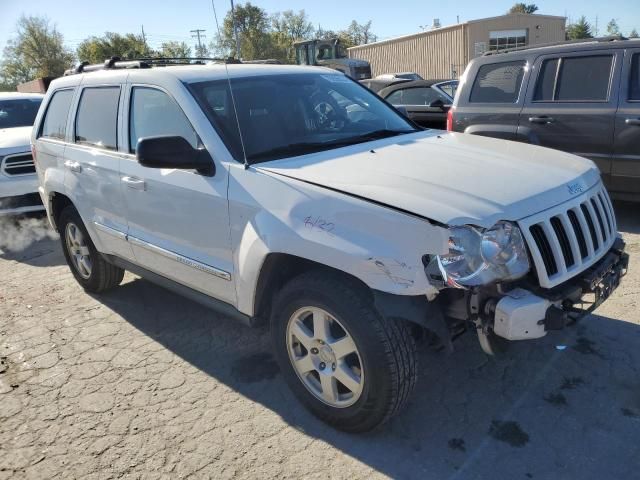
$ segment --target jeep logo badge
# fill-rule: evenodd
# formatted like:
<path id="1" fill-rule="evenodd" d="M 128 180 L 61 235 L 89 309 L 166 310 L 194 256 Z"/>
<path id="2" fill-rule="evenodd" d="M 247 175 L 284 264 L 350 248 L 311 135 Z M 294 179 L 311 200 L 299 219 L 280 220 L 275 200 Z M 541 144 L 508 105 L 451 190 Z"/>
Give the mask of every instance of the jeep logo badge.
<path id="1" fill-rule="evenodd" d="M 567 184 L 567 187 L 570 194 L 573 195 L 583 192 L 583 188 L 581 184 L 578 182 L 574 182 L 576 183 Z"/>

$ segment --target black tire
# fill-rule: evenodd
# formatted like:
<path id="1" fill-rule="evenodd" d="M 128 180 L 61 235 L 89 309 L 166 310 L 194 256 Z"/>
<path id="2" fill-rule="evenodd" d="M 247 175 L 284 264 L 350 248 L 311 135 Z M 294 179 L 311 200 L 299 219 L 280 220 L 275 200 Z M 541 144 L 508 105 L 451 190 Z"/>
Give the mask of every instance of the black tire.
<path id="1" fill-rule="evenodd" d="M 63 252 L 68 265 L 77 282 L 87 291 L 93 293 L 100 293 L 115 287 L 121 283 L 124 275 L 124 270 L 109 263 L 102 257 L 96 249 L 77 210 L 72 206 L 68 206 L 63 209 L 58 219 L 57 224 Z M 67 245 L 67 226 L 71 223 L 76 225 L 83 235 L 85 243 L 89 250 L 89 255 L 92 267 L 90 273 L 87 278 L 83 277 L 74 263 L 71 258 L 71 254 Z"/>
<path id="2" fill-rule="evenodd" d="M 382 424 L 403 408 L 415 385 L 417 377 L 417 365 L 415 341 L 411 333 L 409 324 L 402 320 L 391 320 L 384 317 L 375 309 L 370 293 L 358 282 L 340 275 L 322 271 L 313 271 L 298 276 L 285 285 L 276 297 L 271 317 L 271 332 L 276 356 L 286 381 L 299 400 L 317 417 L 338 429 L 349 432 L 363 432 L 371 430 Z M 329 405 L 321 401 L 309 391 L 296 372 L 290 359 L 287 341 L 287 324 L 294 313 L 307 306 L 321 308 L 338 320 L 348 331 L 358 350 L 365 373 L 360 397 L 353 405 L 341 408 Z"/>

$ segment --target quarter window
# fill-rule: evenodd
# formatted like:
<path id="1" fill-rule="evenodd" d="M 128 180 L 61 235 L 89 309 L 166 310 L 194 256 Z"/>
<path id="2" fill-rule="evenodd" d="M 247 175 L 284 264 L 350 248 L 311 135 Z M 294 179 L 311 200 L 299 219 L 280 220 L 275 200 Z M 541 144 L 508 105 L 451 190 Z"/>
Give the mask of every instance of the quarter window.
<path id="1" fill-rule="evenodd" d="M 517 61 L 494 64 L 481 65 L 472 88 L 469 101 L 481 103 L 516 103 L 518 99 L 520 88 L 523 80 L 525 63 L 524 61 Z"/>
<path id="2" fill-rule="evenodd" d="M 633 100 L 636 101 L 640 100 L 640 53 L 633 54 L 631 65 L 631 70 L 629 90 L 629 100 Z"/>
<path id="3" fill-rule="evenodd" d="M 110 150 L 117 150 L 117 121 L 120 87 L 91 87 L 83 90 L 76 118 L 75 143 L 89 145 Z"/>
<path id="4" fill-rule="evenodd" d="M 54 93 L 48 105 L 46 113 L 41 127 L 40 137 L 50 138 L 64 140 L 66 132 L 66 126 L 74 90 L 61 90 Z"/>
<path id="5" fill-rule="evenodd" d="M 134 87 L 132 94 L 129 125 L 130 151 L 135 154 L 137 144 L 140 138 L 166 135 L 183 137 L 196 149 L 198 145 L 198 137 L 182 110 L 175 101 L 164 92 L 154 88 Z M 226 98 L 222 95 L 212 95 L 211 102 L 216 112 L 226 114 Z"/>

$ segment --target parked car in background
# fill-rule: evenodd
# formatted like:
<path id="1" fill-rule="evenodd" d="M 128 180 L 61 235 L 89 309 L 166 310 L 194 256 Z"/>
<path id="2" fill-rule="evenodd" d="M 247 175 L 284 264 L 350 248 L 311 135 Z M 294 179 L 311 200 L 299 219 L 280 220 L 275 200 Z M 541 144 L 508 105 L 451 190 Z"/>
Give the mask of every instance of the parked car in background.
<path id="1" fill-rule="evenodd" d="M 44 95 L 12 92 L 0 92 L 0 214 L 18 214 L 36 211 L 44 209 L 38 191 L 38 183 L 30 146 L 31 129 Z"/>
<path id="2" fill-rule="evenodd" d="M 377 93 L 384 88 L 401 83 L 405 83 L 410 80 L 404 79 L 377 79 L 371 79 L 361 80 L 358 82 L 371 90 L 375 93 Z"/>
<path id="3" fill-rule="evenodd" d="M 395 80 L 399 79 L 410 80 L 421 80 L 424 78 L 415 72 L 401 72 L 399 73 L 387 73 L 378 75 L 374 78 L 377 80 Z"/>
<path id="4" fill-rule="evenodd" d="M 393 105 L 400 108 L 414 122 L 424 127 L 442 129 L 446 128 L 447 113 L 453 102 L 453 97 L 446 91 L 455 92 L 456 80 L 416 80 L 399 83 L 386 87 L 378 92 L 379 95 Z"/>
<path id="5" fill-rule="evenodd" d="M 576 154 L 593 160 L 599 167 L 605 184 L 614 198 L 640 201 L 640 41 L 607 38 L 524 49 L 505 53 L 492 53 L 473 60 L 466 69 L 448 123 L 449 130 L 536 144 Z"/>

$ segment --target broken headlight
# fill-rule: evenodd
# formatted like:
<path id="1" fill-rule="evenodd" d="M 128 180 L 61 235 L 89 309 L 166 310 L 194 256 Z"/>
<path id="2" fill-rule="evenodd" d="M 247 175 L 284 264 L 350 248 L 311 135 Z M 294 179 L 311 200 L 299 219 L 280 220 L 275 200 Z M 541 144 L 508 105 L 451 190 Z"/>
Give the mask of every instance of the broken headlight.
<path id="1" fill-rule="evenodd" d="M 481 229 L 471 226 L 458 226 L 449 228 L 449 250 L 447 254 L 438 256 L 438 265 L 447 285 L 452 287 L 463 288 L 487 284 L 496 281 L 514 280 L 523 276 L 529 271 L 530 266 L 526 246 L 520 229 L 513 222 L 501 221 L 488 229 Z"/>

